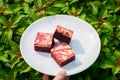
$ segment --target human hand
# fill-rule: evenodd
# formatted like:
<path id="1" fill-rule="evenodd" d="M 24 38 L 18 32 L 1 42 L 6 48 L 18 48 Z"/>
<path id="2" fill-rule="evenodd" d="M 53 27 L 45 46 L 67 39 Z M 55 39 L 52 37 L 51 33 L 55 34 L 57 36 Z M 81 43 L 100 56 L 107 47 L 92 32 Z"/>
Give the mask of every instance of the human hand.
<path id="1" fill-rule="evenodd" d="M 69 77 L 66 77 L 66 72 L 67 71 L 63 70 L 61 71 L 57 74 L 53 80 L 69 80 Z M 49 80 L 49 76 L 45 74 L 43 76 L 43 80 Z"/>

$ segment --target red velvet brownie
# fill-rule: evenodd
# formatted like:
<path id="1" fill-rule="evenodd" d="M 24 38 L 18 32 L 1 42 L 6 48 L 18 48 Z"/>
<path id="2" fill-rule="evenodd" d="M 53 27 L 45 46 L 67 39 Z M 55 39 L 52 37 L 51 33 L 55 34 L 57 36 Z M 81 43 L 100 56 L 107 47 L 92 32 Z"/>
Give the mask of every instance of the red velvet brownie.
<path id="1" fill-rule="evenodd" d="M 69 63 L 74 60 L 75 60 L 75 54 L 71 47 L 66 43 L 64 42 L 61 43 L 55 46 L 51 49 L 51 54 L 52 58 L 56 61 L 58 65 L 62 67 L 63 66 Z"/>
<path id="2" fill-rule="evenodd" d="M 65 42 L 69 44 L 73 34 L 73 31 L 69 29 L 63 27 L 59 25 L 57 25 L 54 35 L 54 39 L 55 38 L 63 42 Z"/>
<path id="3" fill-rule="evenodd" d="M 53 34 L 48 33 L 38 32 L 36 36 L 36 38 L 34 42 L 34 49 L 37 51 L 50 52 L 50 50 L 53 46 L 54 45 L 54 41 Z"/>

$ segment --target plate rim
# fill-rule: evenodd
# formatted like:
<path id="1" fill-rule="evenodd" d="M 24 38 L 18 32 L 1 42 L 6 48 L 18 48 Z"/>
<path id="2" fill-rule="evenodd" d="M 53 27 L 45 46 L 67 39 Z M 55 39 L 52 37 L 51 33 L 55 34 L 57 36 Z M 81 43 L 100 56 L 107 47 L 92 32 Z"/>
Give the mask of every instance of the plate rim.
<path id="1" fill-rule="evenodd" d="M 98 55 L 97 55 L 95 60 L 87 67 L 83 70 L 79 71 L 81 72 L 77 71 L 77 72 L 72 74 L 72 73 L 69 75 L 68 76 L 76 74 L 82 72 L 87 69 L 94 63 L 95 63 L 95 62 L 99 56 L 101 48 L 101 43 L 100 38 L 97 32 L 93 26 L 86 21 L 80 18 L 74 16 L 68 15 L 58 14 L 60 15 L 52 15 L 55 16 L 65 16 L 74 18 L 84 22 L 88 24 L 88 26 L 89 24 L 92 29 L 92 31 L 93 29 L 96 34 L 99 41 L 97 42 L 99 42 L 99 46 Z M 30 27 L 31 26 L 37 22 L 38 21 L 40 21 L 46 18 L 47 17 L 52 17 L 50 16 L 46 16 L 41 18 L 40 18 L 31 23 L 24 31 L 20 39 L 20 51 L 25 62 L 27 62 L 28 65 L 32 67 L 32 68 L 36 70 L 37 69 L 33 68 L 30 64 L 29 65 L 26 59 L 24 58 L 24 54 L 21 49 L 23 49 L 21 47 L 23 46 L 21 45 L 22 39 L 25 34 L 25 33 Z M 43 72 L 41 72 L 41 73 L 45 73 Z M 40 72 L 39 70 L 36 71 L 39 71 Z M 53 76 L 55 76 L 54 74 Z M 51 74 L 50 73 L 50 75 L 51 75 Z"/>

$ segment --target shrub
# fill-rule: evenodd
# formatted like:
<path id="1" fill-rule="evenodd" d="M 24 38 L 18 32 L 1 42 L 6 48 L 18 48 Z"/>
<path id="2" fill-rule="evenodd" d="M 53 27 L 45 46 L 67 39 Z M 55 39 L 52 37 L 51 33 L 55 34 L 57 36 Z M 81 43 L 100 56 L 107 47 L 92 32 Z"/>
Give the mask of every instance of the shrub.
<path id="1" fill-rule="evenodd" d="M 25 29 L 34 21 L 42 17 L 47 16 L 59 14 L 65 14 L 75 16 L 82 19 L 87 21 L 88 22 L 95 28 L 99 35 L 101 40 L 101 50 L 100 55 L 97 60 L 91 67 L 84 71 L 75 75 L 71 76 L 71 80 L 120 80 L 120 47 L 119 49 L 120 41 L 120 1 L 118 0 L 0 0 L 0 80 L 41 80 L 43 74 L 40 73 L 31 68 L 23 59 L 20 52 L 19 46 L 20 38 Z"/>

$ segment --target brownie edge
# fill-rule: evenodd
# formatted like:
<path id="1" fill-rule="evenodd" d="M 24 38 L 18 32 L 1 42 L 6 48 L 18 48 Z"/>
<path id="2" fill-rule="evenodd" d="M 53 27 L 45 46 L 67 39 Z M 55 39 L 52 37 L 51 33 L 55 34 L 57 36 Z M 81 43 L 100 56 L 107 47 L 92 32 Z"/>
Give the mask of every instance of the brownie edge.
<path id="1" fill-rule="evenodd" d="M 73 35 L 73 31 L 69 29 L 63 27 L 59 25 L 57 25 L 56 29 L 53 36 L 55 36 L 53 37 L 63 42 L 65 42 L 69 44 Z"/>
<path id="2" fill-rule="evenodd" d="M 35 39 L 34 43 L 34 47 L 35 51 L 49 52 L 50 52 L 51 49 L 54 45 L 54 41 L 53 34 L 49 33 L 38 32 Z"/>
<path id="3" fill-rule="evenodd" d="M 51 55 L 52 57 L 60 67 L 64 66 L 71 62 L 75 60 L 75 54 L 71 47 L 67 44 L 67 43 L 63 42 L 57 45 L 51 49 Z"/>

